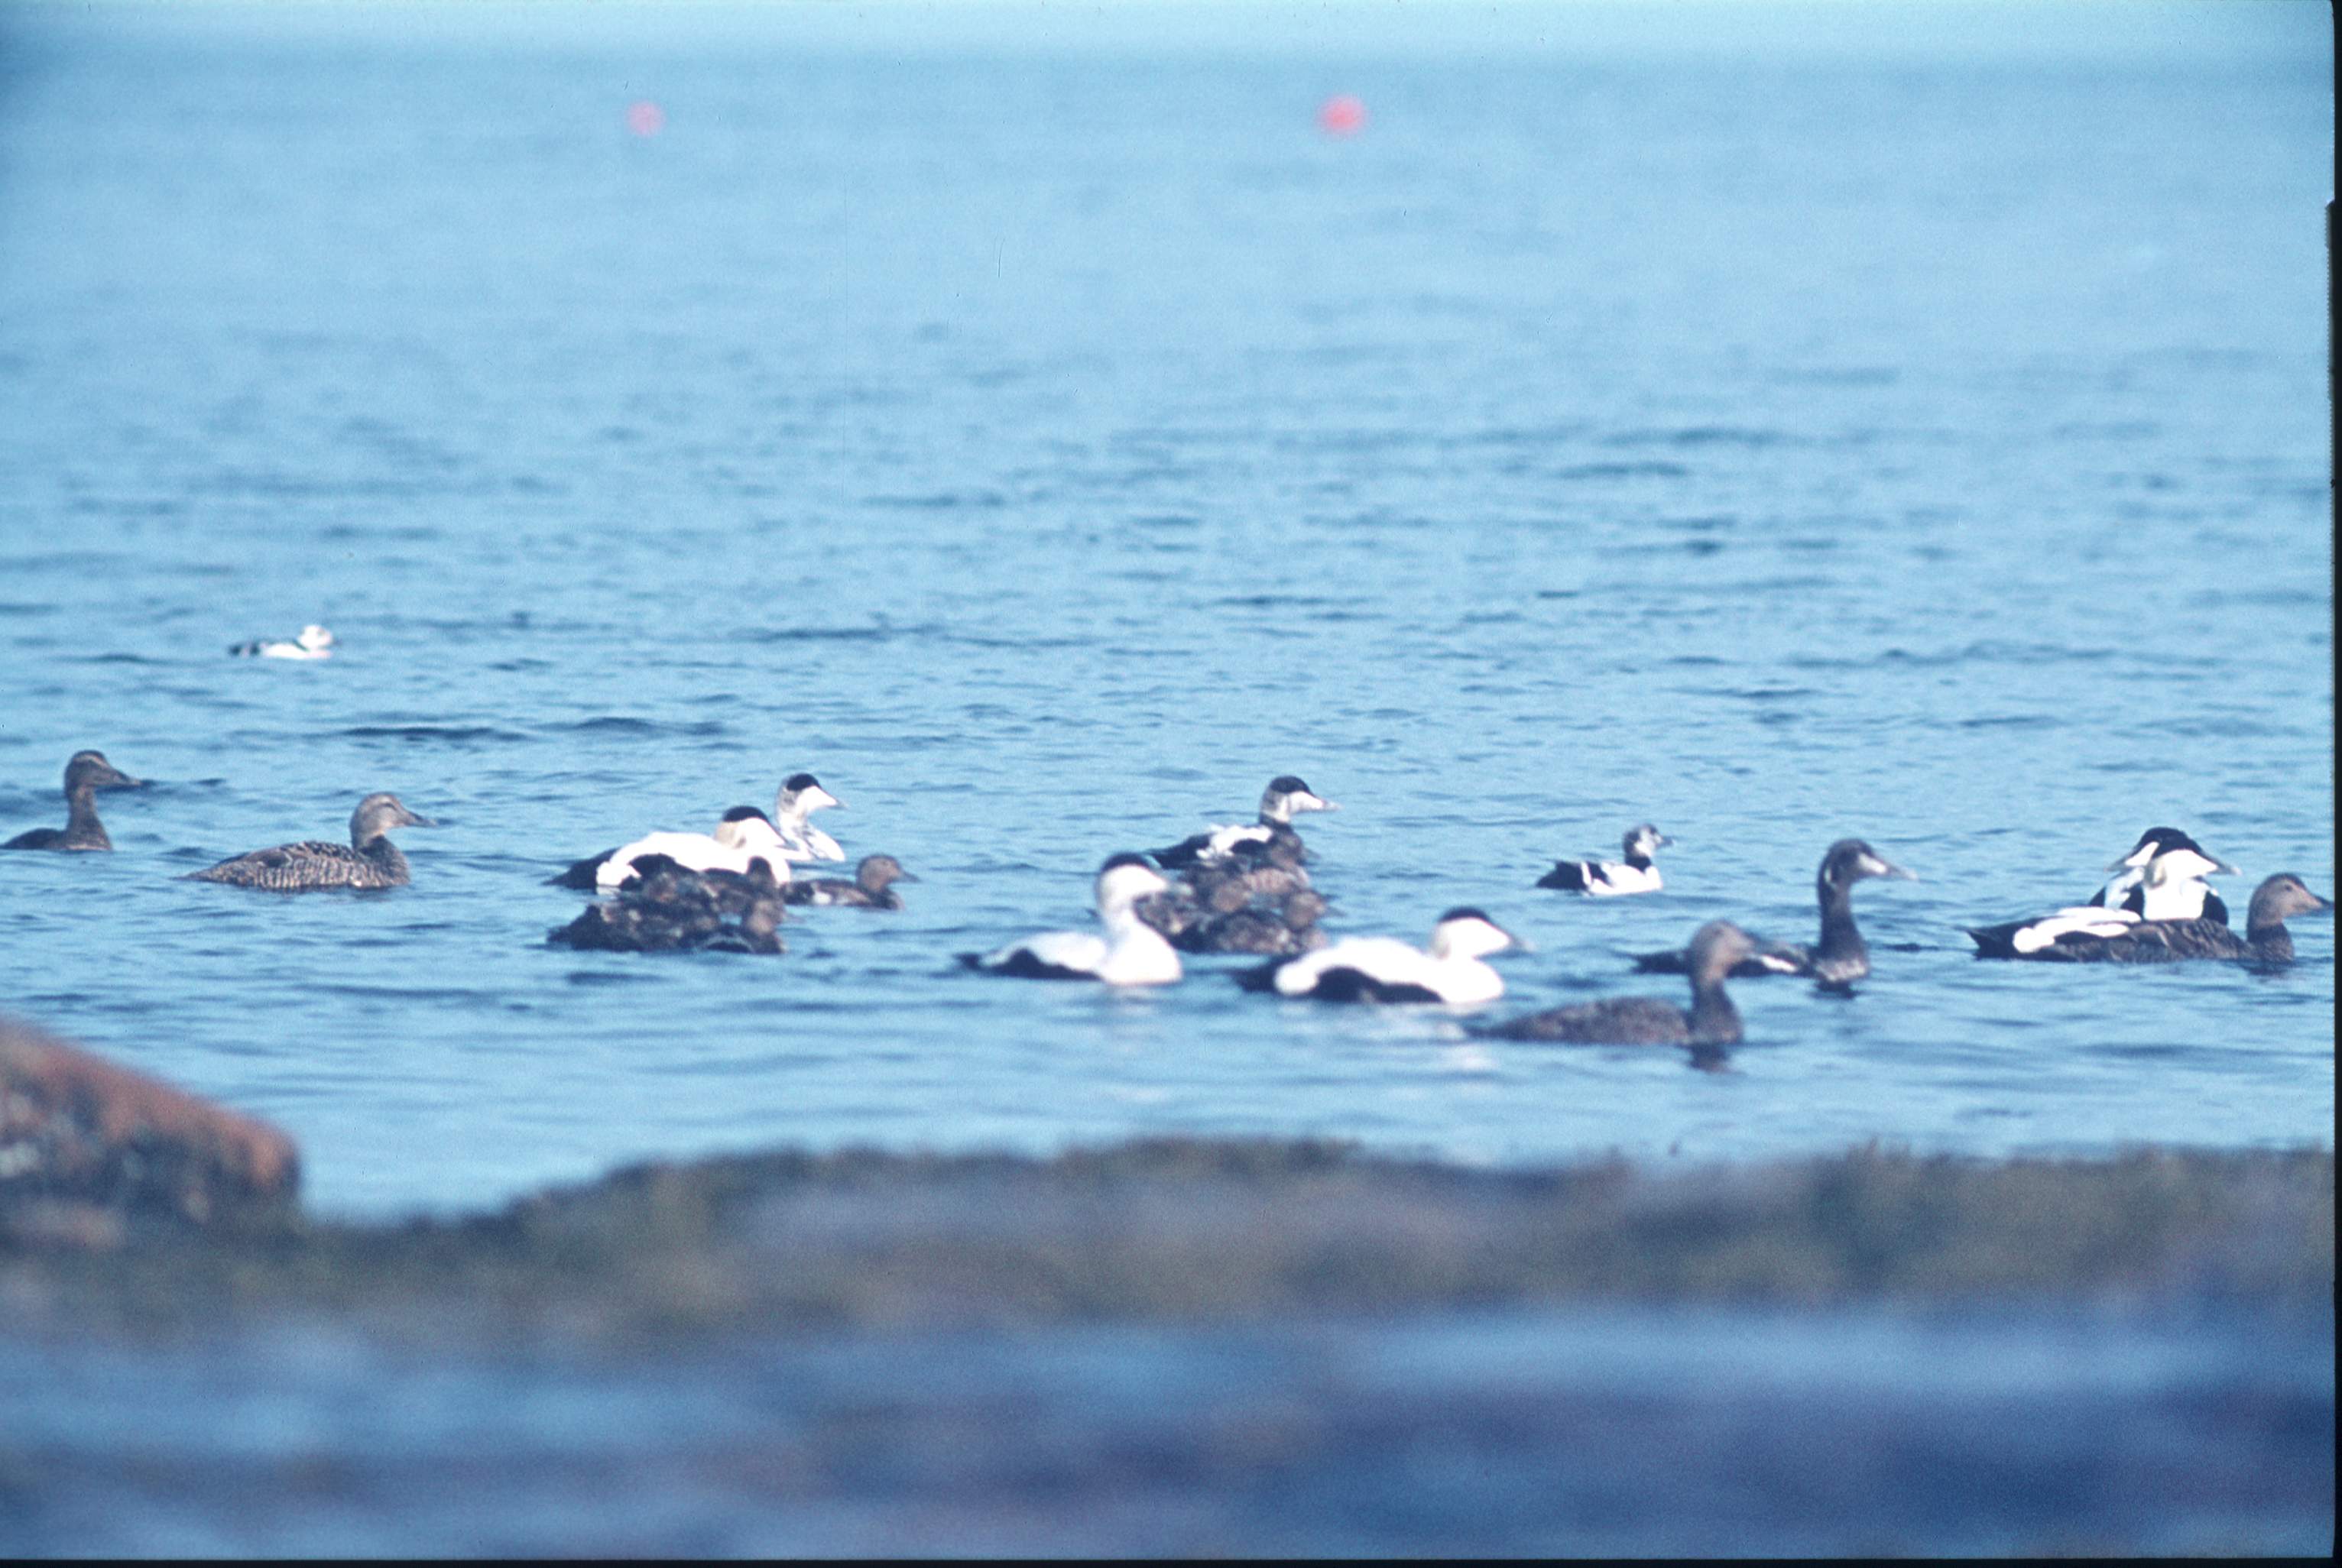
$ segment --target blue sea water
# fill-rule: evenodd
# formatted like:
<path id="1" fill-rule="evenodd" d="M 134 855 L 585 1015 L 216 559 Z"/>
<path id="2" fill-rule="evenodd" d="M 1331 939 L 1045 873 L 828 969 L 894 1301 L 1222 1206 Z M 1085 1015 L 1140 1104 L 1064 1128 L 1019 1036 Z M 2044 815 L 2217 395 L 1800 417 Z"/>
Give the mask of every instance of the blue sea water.
<path id="1" fill-rule="evenodd" d="M 292 1131 L 315 1207 L 339 1215 L 475 1208 L 632 1158 L 781 1144 L 1046 1150 L 1147 1132 L 1331 1134 L 1474 1163 L 1768 1157 L 1869 1141 L 1965 1153 L 2327 1143 L 2334 1120 L 2334 931 L 2307 921 L 2287 973 L 1980 964 L 1960 929 L 2081 899 L 2147 825 L 2174 822 L 2240 868 L 2229 902 L 2277 869 L 2334 891 L 2333 714 L 2324 229 L 2334 127 L 2327 15 L 2317 6 L 1609 9 L 1602 6 L 1037 9 L 11 6 L 0 38 L 0 834 L 55 820 L 65 757 L 92 745 L 155 786 L 100 800 L 117 853 L 0 864 L 0 996 L 9 1011 Z M 1718 1075 L 1664 1054 L 1477 1042 L 1445 1010 L 1325 1010 L 1240 994 L 1212 961 L 1143 996 L 981 980 L 950 955 L 1086 918 L 1096 863 L 1237 819 L 1286 771 L 1346 808 L 1303 823 L 1338 931 L 1421 935 L 1443 908 L 1474 903 L 1532 941 L 1488 1015 L 1675 984 L 1626 967 L 1713 916 L 1810 940 L 1814 866 L 1831 840 L 1858 834 L 1921 877 L 1857 893 L 1877 972 L 1850 1002 L 1784 983 L 1738 987 L 1749 1043 Z M 847 804 L 823 824 L 923 877 L 901 915 L 811 911 L 781 958 L 579 954 L 544 943 L 582 904 L 543 878 L 648 828 L 702 828 L 807 768 Z M 411 888 L 293 900 L 172 880 L 237 850 L 341 833 L 357 797 L 386 788 L 442 824 L 405 834 Z M 1676 837 L 1661 894 L 1597 903 L 1534 890 L 1537 874 L 1649 819 Z M 325 664 L 230 660 L 228 644 L 318 620 L 343 641 Z M 1314 118 L 1336 92 L 1369 111 L 1346 138 Z"/>

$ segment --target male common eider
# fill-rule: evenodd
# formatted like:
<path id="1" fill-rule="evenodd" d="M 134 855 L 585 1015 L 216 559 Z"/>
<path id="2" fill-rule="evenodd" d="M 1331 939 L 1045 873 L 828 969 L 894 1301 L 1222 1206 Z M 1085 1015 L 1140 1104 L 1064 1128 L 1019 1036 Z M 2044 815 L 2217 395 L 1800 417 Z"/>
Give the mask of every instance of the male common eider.
<path id="1" fill-rule="evenodd" d="M 1556 861 L 1553 869 L 1536 882 L 1537 887 L 1573 891 L 1596 897 L 1656 892 L 1664 884 L 1652 858 L 1656 848 L 1674 843 L 1650 824 L 1642 824 L 1627 831 L 1623 839 L 1624 863 Z"/>
<path id="2" fill-rule="evenodd" d="M 26 831 L 0 844 L 2 850 L 111 851 L 112 845 L 94 806 L 95 791 L 101 789 L 142 787 L 144 782 L 119 772 L 97 751 L 79 751 L 68 761 L 64 774 L 64 793 L 68 807 L 68 822 L 65 829 L 39 828 Z"/>
<path id="3" fill-rule="evenodd" d="M 233 645 L 228 651 L 233 655 L 295 660 L 321 660 L 330 657 L 336 640 L 332 633 L 322 625 L 312 624 L 304 626 L 295 639 L 288 641 L 255 640 Z"/>
<path id="4" fill-rule="evenodd" d="M 772 821 L 780 837 L 781 854 L 792 861 L 841 862 L 846 858 L 842 848 L 835 839 L 808 821 L 814 810 L 844 807 L 809 772 L 789 775 L 776 794 Z"/>
<path id="5" fill-rule="evenodd" d="M 1649 1044 L 1712 1048 L 1738 1044 L 1742 1038 L 1742 1021 L 1725 990 L 1724 980 L 1738 965 L 1770 946 L 1729 922 L 1717 919 L 1698 928 L 1686 949 L 1693 1002 L 1688 1012 L 1655 997 L 1634 996 L 1563 1006 L 1514 1019 L 1473 1033 L 1494 1038 L 1581 1044 Z"/>
<path id="6" fill-rule="evenodd" d="M 1479 909 L 1458 906 L 1440 916 L 1424 949 L 1388 936 L 1347 937 L 1292 958 L 1238 972 L 1235 978 L 1246 990 L 1332 1001 L 1466 1004 L 1491 1001 L 1504 993 L 1503 979 L 1482 957 L 1520 944 Z"/>
<path id="7" fill-rule="evenodd" d="M 2226 928 L 2227 910 L 2200 880 L 2208 870 L 2233 870 L 2206 855 L 2191 842 L 2157 853 L 2140 869 L 2142 877 L 2112 907 L 2091 904 L 2070 906 L 2035 917 L 1967 930 L 1982 958 L 2028 958 L 2047 953 L 2073 936 L 2094 940 L 2123 934 L 2143 921 L 2200 920 Z"/>
<path id="8" fill-rule="evenodd" d="M 825 879 L 792 880 L 781 892 L 786 903 L 818 905 L 842 905 L 898 912 L 903 906 L 901 895 L 893 890 L 896 883 L 917 883 L 920 879 L 906 872 L 895 856 L 873 854 L 858 863 L 855 880 Z"/>
<path id="9" fill-rule="evenodd" d="M 2144 919 L 2127 910 L 2096 909 L 2097 921 L 2082 920 L 2083 909 L 2060 912 L 2071 917 L 2051 932 L 2047 919 L 2019 928 L 2027 945 L 2018 946 L 2016 939 L 1987 944 L 1987 934 L 1998 938 L 2008 927 L 1970 933 L 1978 941 L 1978 957 L 2053 962 L 2162 963 L 2199 959 L 2225 959 L 2283 964 L 2294 959 L 2293 941 L 2284 924 L 2288 915 L 2330 911 L 2331 902 L 2309 891 L 2297 874 L 2280 874 L 2268 877 L 2257 888 L 2248 908 L 2247 934 L 2239 938 L 2224 921 L 2209 918 Z"/>
<path id="10" fill-rule="evenodd" d="M 2226 905 L 2202 879 L 2214 874 L 2234 874 L 2236 868 L 2213 857 L 2186 833 L 2171 827 L 2154 827 L 2145 832 L 2133 850 L 2107 868 L 2116 874 L 2087 902 L 2091 906 L 2125 909 L 2148 919 L 2212 918 L 2225 924 L 2229 917 Z M 2161 862 L 2158 874 L 2150 881 L 2150 867 Z"/>
<path id="11" fill-rule="evenodd" d="M 592 904 L 568 925 L 548 933 L 548 942 L 584 949 L 637 952 L 696 950 L 778 954 L 786 950 L 776 929 L 784 920 L 781 886 L 773 877 L 770 863 L 757 859 L 746 875 L 720 870 L 693 871 L 663 854 L 650 853 L 635 860 L 636 879 L 613 897 Z"/>
<path id="12" fill-rule="evenodd" d="M 769 862 L 776 881 L 786 884 L 791 876 L 776 828 L 760 809 L 750 806 L 736 806 L 727 811 L 711 834 L 704 834 L 663 829 L 603 854 L 576 861 L 548 884 L 583 890 L 606 890 L 625 884 L 634 876 L 634 862 L 646 855 L 666 854 L 686 871 L 721 870 L 745 874 L 756 859 Z"/>
<path id="13" fill-rule="evenodd" d="M 1261 798 L 1256 823 L 1246 824 L 1224 824 L 1208 829 L 1155 854 L 1155 858 L 1166 869 L 1179 870 L 1201 863 L 1216 861 L 1226 856 L 1238 844 L 1268 842 L 1279 828 L 1290 833 L 1290 822 L 1296 813 L 1339 810 L 1338 805 L 1317 795 L 1296 775 L 1281 775 L 1271 781 Z"/>
<path id="14" fill-rule="evenodd" d="M 1769 974 L 1810 974 L 1827 987 L 1842 988 L 1869 974 L 1867 948 L 1855 923 L 1850 903 L 1853 885 L 1862 879 L 1877 877 L 1917 880 L 1915 874 L 1887 861 L 1862 840 L 1847 838 L 1831 844 L 1817 870 L 1816 888 L 1820 913 L 1820 934 L 1815 946 L 1767 942 L 1736 961 L 1729 973 L 1738 978 L 1756 978 Z M 1638 955 L 1634 965 L 1641 973 L 1687 973 L 1687 950 L 1672 950 Z"/>
<path id="15" fill-rule="evenodd" d="M 385 834 L 394 827 L 435 825 L 408 810 L 393 794 L 376 793 L 363 799 L 352 815 L 350 844 L 307 841 L 249 852 L 180 878 L 285 892 L 337 888 L 378 889 L 406 884 L 409 880 L 408 863 Z"/>
<path id="16" fill-rule="evenodd" d="M 1144 856 L 1120 853 L 1105 861 L 1094 883 L 1096 910 L 1104 933 L 1061 931 L 1042 934 L 983 954 L 966 953 L 957 955 L 962 964 L 983 973 L 1028 978 L 1094 981 L 1119 986 L 1170 984 L 1182 978 L 1180 957 L 1161 934 L 1140 919 L 1135 906 L 1141 898 L 1167 891 L 1170 884 Z"/>

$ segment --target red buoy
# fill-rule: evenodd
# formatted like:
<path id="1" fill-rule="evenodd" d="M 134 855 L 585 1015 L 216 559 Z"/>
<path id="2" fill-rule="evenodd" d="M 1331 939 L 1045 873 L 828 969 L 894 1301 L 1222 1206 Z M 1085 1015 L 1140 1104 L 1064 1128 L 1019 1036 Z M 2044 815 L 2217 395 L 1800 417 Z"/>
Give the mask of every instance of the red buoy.
<path id="1" fill-rule="evenodd" d="M 1321 129 L 1329 135 L 1346 136 L 1356 135 L 1364 128 L 1367 118 L 1366 106 L 1361 99 L 1353 95 L 1342 94 L 1328 98 L 1319 108 L 1317 117 Z"/>

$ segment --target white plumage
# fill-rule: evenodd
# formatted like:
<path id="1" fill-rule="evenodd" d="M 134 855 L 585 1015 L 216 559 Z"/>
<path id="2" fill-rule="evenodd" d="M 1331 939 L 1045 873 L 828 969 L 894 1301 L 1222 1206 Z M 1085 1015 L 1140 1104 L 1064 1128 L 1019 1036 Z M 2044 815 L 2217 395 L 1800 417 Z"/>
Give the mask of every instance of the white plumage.
<path id="1" fill-rule="evenodd" d="M 844 805 L 809 774 L 791 774 L 776 794 L 772 822 L 778 836 L 779 853 L 789 860 L 804 862 L 841 862 L 846 857 L 836 839 L 809 823 L 813 811 Z"/>
<path id="2" fill-rule="evenodd" d="M 1516 944 L 1516 939 L 1476 910 L 1457 908 L 1441 917 L 1424 949 L 1389 936 L 1349 937 L 1238 977 L 1249 989 L 1271 989 L 1285 996 L 1384 1002 L 1428 1001 L 1461 1005 L 1491 1001 L 1504 994 L 1503 979 L 1482 957 Z"/>
<path id="3" fill-rule="evenodd" d="M 712 834 L 658 830 L 617 849 L 595 868 L 596 885 L 606 892 L 634 879 L 634 861 L 647 854 L 665 854 L 690 871 L 726 871 L 746 874 L 756 861 L 766 863 L 776 883 L 786 884 L 792 873 L 775 825 L 761 813 L 741 807 L 726 818 Z"/>
<path id="4" fill-rule="evenodd" d="M 1101 933 L 1066 931 L 1043 933 L 983 954 L 961 954 L 962 963 L 981 971 L 1032 978 L 1090 980 L 1114 985 L 1146 985 L 1175 983 L 1184 975 L 1180 957 L 1160 934 L 1139 919 L 1135 907 L 1140 898 L 1169 890 L 1168 881 L 1138 856 L 1116 855 L 1104 864 L 1094 885 Z"/>

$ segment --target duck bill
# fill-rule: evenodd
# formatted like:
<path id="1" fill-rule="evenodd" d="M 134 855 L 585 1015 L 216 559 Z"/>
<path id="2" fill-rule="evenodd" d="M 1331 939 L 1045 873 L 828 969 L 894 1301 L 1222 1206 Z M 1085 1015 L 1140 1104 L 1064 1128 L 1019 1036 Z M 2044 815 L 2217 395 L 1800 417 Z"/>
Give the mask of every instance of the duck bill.
<path id="1" fill-rule="evenodd" d="M 799 804 L 806 810 L 823 808 L 845 809 L 845 804 L 833 795 L 824 787 L 816 785 L 799 797 Z"/>
<path id="2" fill-rule="evenodd" d="M 1872 876 L 1916 881 L 1919 880 L 1916 874 L 1906 868 L 1874 855 L 1869 869 Z"/>
<path id="3" fill-rule="evenodd" d="M 401 820 L 402 825 L 433 828 L 443 824 L 437 820 L 429 818 L 406 810 Z"/>

